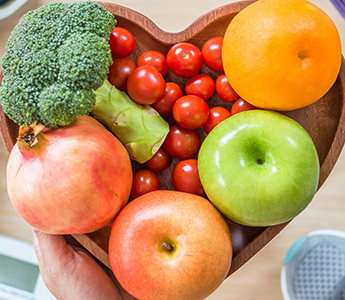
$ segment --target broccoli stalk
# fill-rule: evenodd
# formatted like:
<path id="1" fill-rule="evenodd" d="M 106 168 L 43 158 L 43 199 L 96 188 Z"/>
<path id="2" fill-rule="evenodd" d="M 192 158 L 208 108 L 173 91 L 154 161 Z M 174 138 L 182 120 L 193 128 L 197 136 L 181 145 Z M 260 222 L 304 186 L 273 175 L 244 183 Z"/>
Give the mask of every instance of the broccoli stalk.
<path id="1" fill-rule="evenodd" d="M 169 131 L 169 125 L 150 105 L 140 105 L 136 103 L 124 92 L 120 91 L 110 84 L 108 80 L 105 80 L 104 84 L 94 92 L 96 96 L 96 104 L 92 110 L 91 115 L 105 126 L 124 144 L 132 159 L 142 164 L 151 158 L 158 150 L 164 141 Z"/>

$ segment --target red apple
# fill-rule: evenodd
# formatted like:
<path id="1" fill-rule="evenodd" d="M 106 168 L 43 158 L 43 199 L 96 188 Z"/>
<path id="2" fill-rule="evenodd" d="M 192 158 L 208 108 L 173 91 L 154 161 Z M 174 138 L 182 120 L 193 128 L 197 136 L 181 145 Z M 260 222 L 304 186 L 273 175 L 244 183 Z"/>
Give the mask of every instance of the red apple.
<path id="1" fill-rule="evenodd" d="M 160 190 L 151 192 L 137 198 L 125 206 L 116 218 L 111 233 L 109 243 L 109 258 L 114 274 L 123 288 L 135 297 L 141 300 L 177 299 L 182 300 L 204 299 L 218 288 L 225 278 L 229 271 L 232 259 L 232 245 L 230 231 L 223 217 L 208 200 L 196 195 L 181 192 Z"/>

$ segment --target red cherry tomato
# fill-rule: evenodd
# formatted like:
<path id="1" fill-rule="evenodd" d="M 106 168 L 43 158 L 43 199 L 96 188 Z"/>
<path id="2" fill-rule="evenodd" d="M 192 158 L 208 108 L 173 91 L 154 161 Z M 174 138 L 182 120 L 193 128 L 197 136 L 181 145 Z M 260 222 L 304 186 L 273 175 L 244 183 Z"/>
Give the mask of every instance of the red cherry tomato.
<path id="1" fill-rule="evenodd" d="M 168 67 L 171 72 L 178 76 L 187 78 L 196 75 L 200 70 L 203 64 L 203 60 L 201 52 L 198 47 L 190 43 L 179 43 L 172 46 L 168 52 L 167 57 L 166 56 Z"/>
<path id="2" fill-rule="evenodd" d="M 111 54 L 113 58 L 124 58 L 129 56 L 134 51 L 135 45 L 135 40 L 133 36 L 127 29 L 119 27 L 115 27 L 111 33 L 110 36 L 109 43 L 111 51 Z"/>
<path id="3" fill-rule="evenodd" d="M 258 109 L 258 108 L 252 105 L 244 100 L 240 98 L 241 99 L 236 100 L 233 105 L 231 109 L 231 114 L 233 115 L 240 112 L 248 110 L 251 110 Z"/>
<path id="4" fill-rule="evenodd" d="M 203 126 L 203 128 L 206 134 L 209 134 L 214 127 L 224 120 L 231 116 L 231 114 L 226 108 L 220 107 L 212 107 L 209 111 L 209 116 L 206 122 Z"/>
<path id="5" fill-rule="evenodd" d="M 202 186 L 199 175 L 198 170 L 198 164 L 197 159 L 186 159 L 188 160 L 183 160 L 178 163 L 174 168 L 172 172 L 172 183 L 175 190 L 178 191 L 185 192 L 201 196 L 205 196 L 205 192 Z"/>
<path id="6" fill-rule="evenodd" d="M 234 90 L 229 83 L 227 78 L 224 73 L 220 75 L 219 75 L 216 80 L 216 92 L 221 99 L 227 102 L 232 102 L 238 99 L 240 97 L 239 96 Z"/>
<path id="7" fill-rule="evenodd" d="M 165 93 L 166 84 L 164 79 L 161 75 L 157 69 L 152 66 L 148 65 L 144 65 L 136 68 L 129 76 L 127 82 L 127 90 L 130 97 L 136 102 L 140 104 L 146 105 L 152 104 L 162 99 Z"/>
<path id="8" fill-rule="evenodd" d="M 187 95 L 182 97 L 176 101 L 173 107 L 173 116 L 176 122 L 181 126 L 187 129 L 191 130 L 196 129 L 204 125 L 207 120 L 209 113 L 209 108 L 206 102 L 201 98 L 197 96 L 193 95 Z"/>
<path id="9" fill-rule="evenodd" d="M 182 127 L 175 123 L 171 128 L 163 144 L 164 149 L 166 150 L 169 155 L 175 158 L 180 159 L 186 159 L 194 157 L 199 151 L 201 144 L 201 139 L 199 133 L 195 130 L 189 130 Z"/>
<path id="10" fill-rule="evenodd" d="M 116 58 L 118 59 L 114 59 L 112 64 L 109 68 L 108 79 L 108 81 L 118 89 L 121 91 L 127 91 L 126 84 L 127 84 L 127 80 L 129 76 L 137 66 L 134 62 L 126 58 Z"/>
<path id="11" fill-rule="evenodd" d="M 195 95 L 200 97 L 205 100 L 209 99 L 214 93 L 215 89 L 215 84 L 213 79 L 209 76 L 205 74 L 197 74 L 188 80 L 185 86 L 185 90 L 186 94 L 191 95 Z"/>
<path id="12" fill-rule="evenodd" d="M 212 70 L 218 72 L 222 72 L 224 71 L 222 61 L 222 49 L 223 37 L 213 37 L 206 41 L 203 46 L 201 51 L 202 51 L 203 58 L 205 65 L 211 69 Z"/>
<path id="13" fill-rule="evenodd" d="M 152 104 L 152 106 L 162 117 L 166 117 L 171 115 L 173 106 L 174 105 L 176 101 L 184 95 L 182 90 L 179 85 L 173 82 L 167 82 L 166 84 L 165 93 L 162 99 Z"/>
<path id="14" fill-rule="evenodd" d="M 165 76 L 168 71 L 168 68 L 165 56 L 161 53 L 157 51 L 148 51 L 144 53 L 139 57 L 137 62 L 138 66 L 147 65 L 151 65 L 157 69 L 161 74 L 163 76 Z"/>
<path id="15" fill-rule="evenodd" d="M 138 171 L 133 174 L 133 180 L 131 194 L 131 199 L 134 199 L 146 193 L 160 189 L 160 182 L 158 177 L 153 171 L 143 169 Z"/>
<path id="16" fill-rule="evenodd" d="M 160 148 L 154 155 L 154 156 L 145 163 L 146 167 L 150 170 L 156 173 L 162 172 L 163 171 L 169 166 L 170 162 L 170 158 L 168 154 L 164 148 Z"/>

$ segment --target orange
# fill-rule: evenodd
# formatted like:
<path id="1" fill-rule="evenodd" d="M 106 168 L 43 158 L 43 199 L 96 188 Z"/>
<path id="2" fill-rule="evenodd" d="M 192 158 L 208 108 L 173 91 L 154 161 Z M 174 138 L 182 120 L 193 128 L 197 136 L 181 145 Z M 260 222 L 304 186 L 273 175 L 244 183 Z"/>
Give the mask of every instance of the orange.
<path id="1" fill-rule="evenodd" d="M 316 6 L 304 0 L 260 0 L 248 6 L 237 14 L 227 28 L 223 42 L 222 56 L 225 73 L 231 86 L 245 100 L 255 106 L 266 109 L 285 111 L 297 109 L 313 103 L 323 97 L 333 85 L 339 72 L 341 63 L 341 41 L 336 26 L 326 13 Z"/>

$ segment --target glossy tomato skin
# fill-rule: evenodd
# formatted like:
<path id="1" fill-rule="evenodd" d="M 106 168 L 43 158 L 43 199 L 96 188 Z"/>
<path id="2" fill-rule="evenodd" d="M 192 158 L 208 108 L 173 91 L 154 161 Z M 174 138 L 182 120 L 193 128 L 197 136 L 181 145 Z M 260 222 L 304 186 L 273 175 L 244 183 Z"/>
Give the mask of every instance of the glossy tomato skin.
<path id="1" fill-rule="evenodd" d="M 197 74 L 200 70 L 203 64 L 202 54 L 199 48 L 192 44 L 184 42 L 185 43 L 179 43 L 172 46 L 168 52 L 166 59 L 167 61 L 168 69 L 173 73 L 178 76 L 186 78 L 191 77 Z"/>
<path id="2" fill-rule="evenodd" d="M 164 95 L 162 99 L 152 104 L 152 107 L 163 117 L 171 116 L 173 107 L 176 101 L 183 96 L 185 95 L 179 85 L 173 82 L 168 82 L 167 81 Z"/>
<path id="3" fill-rule="evenodd" d="M 224 73 L 222 73 L 217 77 L 215 86 L 216 88 L 216 92 L 221 99 L 226 102 L 232 102 L 238 99 L 240 97 L 239 96 L 234 90 L 228 81 L 228 80 Z"/>
<path id="4" fill-rule="evenodd" d="M 201 52 L 202 52 L 203 60 L 206 66 L 210 68 L 212 70 L 218 72 L 224 72 L 224 70 L 222 60 L 222 49 L 223 37 L 213 37 L 206 41 L 203 46 Z"/>
<path id="5" fill-rule="evenodd" d="M 146 193 L 160 189 L 160 182 L 158 176 L 153 172 L 149 170 L 143 169 L 142 170 L 136 171 L 133 175 L 133 180 L 131 194 L 131 199 L 134 199 Z"/>
<path id="6" fill-rule="evenodd" d="M 208 75 L 204 74 L 197 74 L 188 80 L 185 86 L 185 90 L 186 94 L 191 95 L 195 95 L 200 97 L 204 100 L 208 99 L 214 94 L 215 90 L 215 83 L 213 79 Z"/>
<path id="7" fill-rule="evenodd" d="M 194 157 L 198 153 L 201 146 L 201 139 L 199 133 L 195 130 L 189 130 L 182 127 L 177 124 L 172 125 L 168 134 L 163 144 L 164 148 L 170 156 L 179 159 L 186 159 Z"/>
<path id="8" fill-rule="evenodd" d="M 127 29 L 120 27 L 115 27 L 111 33 L 110 36 L 109 43 L 111 51 L 111 54 L 113 58 L 124 58 L 129 56 L 134 51 L 135 47 L 135 40 L 133 36 Z"/>
<path id="9" fill-rule="evenodd" d="M 192 95 L 187 95 L 182 97 L 176 101 L 173 107 L 173 116 L 175 120 L 180 126 L 190 130 L 196 129 L 204 125 L 207 120 L 209 113 L 209 108 L 207 104 L 203 99 L 198 96 Z"/>
<path id="10" fill-rule="evenodd" d="M 112 65 L 109 67 L 108 80 L 111 84 L 115 86 L 118 90 L 127 92 L 127 80 L 129 76 L 137 66 L 136 65 L 133 61 L 127 58 L 116 58 L 118 59 L 114 59 Z"/>
<path id="11" fill-rule="evenodd" d="M 152 66 L 148 65 L 144 65 L 136 68 L 130 75 L 127 81 L 127 90 L 130 97 L 136 102 L 143 105 L 149 105 L 154 103 L 162 99 L 165 93 L 166 83 L 164 79 L 156 68 Z"/>
<path id="12" fill-rule="evenodd" d="M 164 148 L 160 147 L 158 150 L 151 159 L 148 160 L 145 164 L 148 169 L 156 173 L 162 172 L 163 171 L 168 168 L 168 167 L 170 164 L 170 157 Z"/>
<path id="13" fill-rule="evenodd" d="M 211 107 L 210 110 L 209 116 L 206 122 L 203 126 L 203 128 L 206 134 L 209 134 L 214 127 L 224 120 L 231 116 L 231 115 L 230 111 L 223 107 Z"/>
<path id="14" fill-rule="evenodd" d="M 139 66 L 146 65 L 150 65 L 154 67 L 160 72 L 162 76 L 165 76 L 168 71 L 168 68 L 165 56 L 161 53 L 157 51 L 148 51 L 144 53 L 138 58 L 137 65 Z"/>
<path id="15" fill-rule="evenodd" d="M 246 101 L 241 98 L 239 98 L 239 99 L 235 101 L 231 109 L 231 114 L 233 115 L 240 112 L 248 110 L 253 110 L 258 109 L 258 108 L 252 105 Z"/>
<path id="16" fill-rule="evenodd" d="M 177 163 L 172 172 L 172 183 L 175 190 L 178 191 L 185 192 L 201 196 L 205 196 L 205 192 L 202 186 L 199 175 L 198 168 L 198 163 L 197 159 L 186 159 L 188 160 L 183 160 Z"/>

